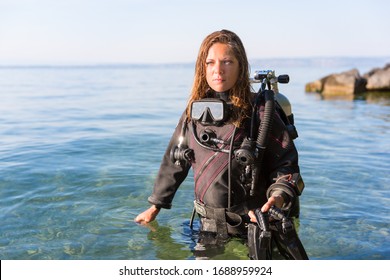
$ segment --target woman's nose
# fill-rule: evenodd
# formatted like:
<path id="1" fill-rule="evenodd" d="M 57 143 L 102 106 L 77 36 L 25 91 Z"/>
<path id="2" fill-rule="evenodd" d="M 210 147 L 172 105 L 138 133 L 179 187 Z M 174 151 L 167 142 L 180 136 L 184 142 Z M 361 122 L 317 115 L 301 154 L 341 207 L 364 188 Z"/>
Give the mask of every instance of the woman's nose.
<path id="1" fill-rule="evenodd" d="M 215 65 L 214 69 L 214 73 L 219 74 L 223 73 L 223 67 L 222 63 L 218 62 L 216 62 Z"/>

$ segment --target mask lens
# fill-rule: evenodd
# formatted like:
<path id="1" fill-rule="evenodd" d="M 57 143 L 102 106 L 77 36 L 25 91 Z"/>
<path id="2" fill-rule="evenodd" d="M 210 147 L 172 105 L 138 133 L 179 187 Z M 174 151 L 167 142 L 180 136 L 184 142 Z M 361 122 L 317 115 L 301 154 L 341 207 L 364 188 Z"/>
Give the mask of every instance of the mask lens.
<path id="1" fill-rule="evenodd" d="M 191 110 L 191 116 L 194 120 L 198 120 L 202 118 L 203 114 L 208 110 L 209 115 L 210 114 L 214 121 L 222 121 L 224 118 L 224 104 L 222 100 L 217 100 L 213 99 L 215 100 L 203 100 L 195 101 L 192 103 Z"/>
<path id="2" fill-rule="evenodd" d="M 201 117 L 204 111 L 207 107 L 205 103 L 204 102 L 194 101 L 191 106 L 191 118 L 193 118 L 195 120 L 199 120 Z"/>
<path id="3" fill-rule="evenodd" d="M 209 106 L 208 107 L 214 120 L 217 121 L 219 121 L 223 120 L 224 114 L 223 106 L 222 102 L 210 102 Z"/>

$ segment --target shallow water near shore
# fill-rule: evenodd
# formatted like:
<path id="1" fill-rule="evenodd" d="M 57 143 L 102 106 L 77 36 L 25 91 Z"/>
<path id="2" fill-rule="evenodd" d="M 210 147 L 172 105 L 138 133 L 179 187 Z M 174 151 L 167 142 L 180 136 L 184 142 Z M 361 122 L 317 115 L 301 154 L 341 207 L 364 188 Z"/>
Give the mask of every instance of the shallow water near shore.
<path id="1" fill-rule="evenodd" d="M 163 153 L 179 118 L 185 107 L 193 77 L 193 64 L 179 65 L 135 65 L 0 67 L 0 259 L 194 259 L 193 249 L 196 244 L 197 234 L 189 229 L 189 219 L 192 211 L 193 191 L 191 174 L 178 191 L 171 210 L 162 210 L 156 221 L 145 227 L 132 222 L 136 215 L 148 207 L 147 198 L 151 192 Z M 388 59 L 327 59 L 321 60 L 268 60 L 251 62 L 252 71 L 263 68 L 276 70 L 277 74 L 290 74 L 290 84 L 280 85 L 280 91 L 290 99 L 299 135 L 295 142 L 300 155 L 300 166 L 306 186 L 301 199 L 300 237 L 310 259 L 390 259 L 390 188 L 390 104 L 388 95 L 373 93 L 350 100 L 341 99 L 325 100 L 318 95 L 304 93 L 305 83 L 334 72 L 344 71 L 356 67 L 363 73 L 374 67 L 382 67 Z M 247 250 L 241 240 L 234 239 L 227 244 L 224 250 L 211 257 L 217 259 L 247 259 Z"/>

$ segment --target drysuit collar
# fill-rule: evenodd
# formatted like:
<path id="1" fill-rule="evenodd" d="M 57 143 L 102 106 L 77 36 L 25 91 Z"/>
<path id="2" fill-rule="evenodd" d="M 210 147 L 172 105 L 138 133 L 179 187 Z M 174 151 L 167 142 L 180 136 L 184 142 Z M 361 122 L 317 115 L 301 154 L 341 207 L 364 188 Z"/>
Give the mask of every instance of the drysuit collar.
<path id="1" fill-rule="evenodd" d="M 230 102 L 230 95 L 228 91 L 226 92 L 215 92 L 214 94 L 216 99 L 217 98 L 218 98 L 225 101 L 226 102 Z"/>

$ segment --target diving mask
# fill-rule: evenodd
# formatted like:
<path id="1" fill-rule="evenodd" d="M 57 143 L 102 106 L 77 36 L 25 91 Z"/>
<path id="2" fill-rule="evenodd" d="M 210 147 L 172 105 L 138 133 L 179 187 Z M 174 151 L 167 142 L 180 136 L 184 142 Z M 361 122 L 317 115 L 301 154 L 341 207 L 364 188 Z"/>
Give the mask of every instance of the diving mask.
<path id="1" fill-rule="evenodd" d="M 196 121 L 200 122 L 204 126 L 210 125 L 219 126 L 228 119 L 229 111 L 229 105 L 225 101 L 221 99 L 211 98 L 205 98 L 198 100 L 194 101 L 191 105 L 191 118 Z"/>

